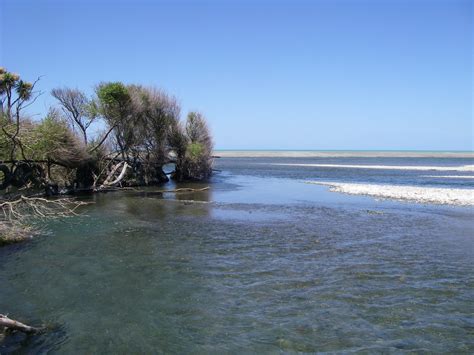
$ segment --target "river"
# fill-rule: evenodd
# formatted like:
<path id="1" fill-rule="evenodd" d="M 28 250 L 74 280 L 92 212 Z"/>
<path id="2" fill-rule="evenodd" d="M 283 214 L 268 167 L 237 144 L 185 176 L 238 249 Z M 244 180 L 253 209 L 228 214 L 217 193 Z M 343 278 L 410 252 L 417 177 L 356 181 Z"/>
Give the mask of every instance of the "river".
<path id="1" fill-rule="evenodd" d="M 469 202 L 474 190 L 473 158 L 463 156 L 337 156 L 236 156 L 229 155 L 216 160 L 217 173 L 210 182 L 178 185 L 199 188 L 209 186 L 209 190 L 190 193 L 155 193 L 160 188 L 175 188 L 174 183 L 163 187 L 99 194 L 81 198 L 92 203 L 83 209 L 80 216 L 41 225 L 43 233 L 33 241 L 0 248 L 0 312 L 33 325 L 46 325 L 46 333 L 28 337 L 18 334 L 8 337 L 0 346 L 0 352 L 115 353 L 200 353 L 351 352 L 474 352 L 474 211 Z M 397 190 L 397 199 L 386 198 L 384 192 Z M 339 192 L 330 188 L 335 184 L 345 184 Z M 428 200 L 422 198 L 429 190 L 431 194 Z"/>

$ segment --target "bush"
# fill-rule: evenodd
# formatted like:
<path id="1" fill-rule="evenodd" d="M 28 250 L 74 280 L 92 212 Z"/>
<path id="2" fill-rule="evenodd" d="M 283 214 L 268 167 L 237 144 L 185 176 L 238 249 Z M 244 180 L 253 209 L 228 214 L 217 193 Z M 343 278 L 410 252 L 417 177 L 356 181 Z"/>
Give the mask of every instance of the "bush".
<path id="1" fill-rule="evenodd" d="M 66 167 L 74 168 L 82 165 L 88 161 L 89 157 L 84 147 L 70 129 L 65 121 L 61 119 L 59 115 L 55 111 L 51 111 L 46 118 L 33 128 L 33 141 L 31 147 L 31 154 L 34 159 L 50 160 L 58 163 Z"/>
<path id="2" fill-rule="evenodd" d="M 174 133 L 182 137 L 175 140 L 182 144 L 186 142 L 185 149 L 179 148 L 176 149 L 177 155 L 177 160 L 176 169 L 173 178 L 179 181 L 188 180 L 203 180 L 209 178 L 212 173 L 212 151 L 213 145 L 209 130 L 204 117 L 200 113 L 192 112 L 188 114 L 184 131 L 179 125 L 177 129 L 181 128 L 181 133 Z"/>
<path id="3" fill-rule="evenodd" d="M 190 161 L 197 162 L 203 157 L 204 149 L 203 145 L 201 143 L 195 142 L 196 143 L 191 143 L 187 146 L 186 153 L 186 159 L 189 159 Z"/>

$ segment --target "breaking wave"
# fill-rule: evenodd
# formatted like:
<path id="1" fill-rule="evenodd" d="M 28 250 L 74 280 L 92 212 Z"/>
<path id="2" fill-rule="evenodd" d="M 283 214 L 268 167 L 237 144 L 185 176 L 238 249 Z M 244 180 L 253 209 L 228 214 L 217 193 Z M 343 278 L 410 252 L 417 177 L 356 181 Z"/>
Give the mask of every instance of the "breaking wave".
<path id="1" fill-rule="evenodd" d="M 335 164 L 317 164 L 295 163 L 273 163 L 270 165 L 287 166 L 314 167 L 329 168 L 338 168 L 361 169 L 367 169 L 390 170 L 405 170 L 428 171 L 451 171 L 470 172 L 474 172 L 474 165 L 454 166 L 412 166 L 408 165 L 404 166 L 386 165 L 357 165 Z"/>
<path id="2" fill-rule="evenodd" d="M 412 201 L 420 203 L 456 205 L 461 206 L 474 206 L 474 189 L 444 188 L 425 187 L 411 186 L 389 185 L 329 182 L 319 181 L 308 181 L 307 183 L 312 184 L 325 185 L 330 187 L 330 191 L 358 195 L 365 195 L 374 197 L 391 199 Z"/>
<path id="3" fill-rule="evenodd" d="M 452 179 L 474 179 L 474 175 L 422 175 L 421 177 L 435 178 Z"/>

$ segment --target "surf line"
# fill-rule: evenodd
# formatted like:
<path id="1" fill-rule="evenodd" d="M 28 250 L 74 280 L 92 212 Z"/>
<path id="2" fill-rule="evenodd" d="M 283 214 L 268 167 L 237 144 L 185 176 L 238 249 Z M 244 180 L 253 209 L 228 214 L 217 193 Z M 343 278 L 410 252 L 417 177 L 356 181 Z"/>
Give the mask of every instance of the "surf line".
<path id="1" fill-rule="evenodd" d="M 406 170 L 429 171 L 455 171 L 474 172 L 474 165 L 454 166 L 451 167 L 447 166 L 406 166 L 384 165 L 356 165 L 334 164 L 316 164 L 294 163 L 268 163 L 268 165 L 279 166 L 286 166 L 309 167 L 332 168 L 362 169 L 367 169 L 390 170 Z M 266 163 L 258 163 L 260 164 L 267 165 Z"/>
<path id="2" fill-rule="evenodd" d="M 474 206 L 474 190 L 472 189 L 422 187 L 416 186 L 371 184 L 349 183 L 343 183 L 324 181 L 305 181 L 305 183 L 329 186 L 329 191 L 357 195 L 363 195 L 381 198 L 412 201 L 420 203 L 456 205 L 461 206 Z"/>

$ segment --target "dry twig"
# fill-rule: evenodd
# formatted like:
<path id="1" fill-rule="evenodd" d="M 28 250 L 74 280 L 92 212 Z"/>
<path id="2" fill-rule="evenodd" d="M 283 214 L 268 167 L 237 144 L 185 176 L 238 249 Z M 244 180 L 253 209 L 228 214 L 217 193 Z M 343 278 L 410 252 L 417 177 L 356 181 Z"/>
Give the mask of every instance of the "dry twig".
<path id="1" fill-rule="evenodd" d="M 36 217 L 34 218 L 47 219 L 67 217 L 77 215 L 76 210 L 81 206 L 86 205 L 90 203 L 75 200 L 70 198 L 54 199 L 48 199 L 40 197 L 33 197 L 20 196 L 16 200 L 0 202 L 0 210 L 3 214 L 3 220 L 10 222 L 17 221 L 21 222 L 26 218 Z"/>

